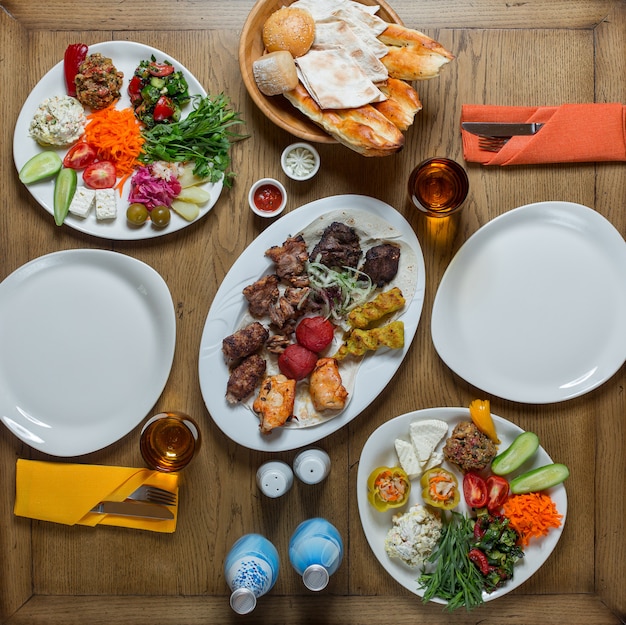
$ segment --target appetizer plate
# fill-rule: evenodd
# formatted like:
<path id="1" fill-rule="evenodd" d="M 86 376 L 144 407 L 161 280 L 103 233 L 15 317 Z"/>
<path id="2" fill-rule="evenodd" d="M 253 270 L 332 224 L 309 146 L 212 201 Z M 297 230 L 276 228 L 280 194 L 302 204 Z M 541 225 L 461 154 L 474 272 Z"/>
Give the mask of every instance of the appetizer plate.
<path id="1" fill-rule="evenodd" d="M 275 452 L 295 449 L 313 443 L 338 430 L 360 414 L 382 391 L 400 366 L 410 346 L 418 326 L 424 298 L 425 272 L 423 256 L 417 237 L 404 217 L 389 205 L 374 198 L 356 195 L 340 195 L 325 198 L 309 203 L 282 217 L 257 237 L 234 264 L 219 288 L 208 314 L 201 339 L 199 362 L 200 385 L 205 403 L 215 423 L 232 440 L 251 449 Z M 270 246 L 282 244 L 285 239 L 299 232 L 319 216 L 339 209 L 349 209 L 367 211 L 384 219 L 402 233 L 403 238 L 415 252 L 417 267 L 417 285 L 412 299 L 408 301 L 401 317 L 405 328 L 405 344 L 402 350 L 382 350 L 371 357 L 366 356 L 358 371 L 352 396 L 345 409 L 334 418 L 310 427 L 300 428 L 277 428 L 268 435 L 260 434 L 258 417 L 243 405 L 230 405 L 225 398 L 229 374 L 222 352 L 222 340 L 236 330 L 247 309 L 247 303 L 242 294 L 243 288 L 259 279 L 262 275 L 269 272 L 271 261 L 263 255 Z"/>
<path id="2" fill-rule="evenodd" d="M 399 466 L 394 444 L 397 437 L 408 439 L 409 425 L 416 420 L 437 419 L 449 423 L 448 437 L 457 423 L 471 420 L 468 408 L 431 408 L 416 411 L 399 416 L 383 424 L 371 434 L 364 446 L 360 458 L 357 476 L 357 495 L 359 512 L 364 532 L 372 551 L 383 567 L 394 579 L 408 590 L 421 597 L 425 594 L 416 581 L 422 568 L 410 568 L 398 559 L 390 558 L 385 551 L 385 539 L 392 526 L 392 515 L 407 511 L 412 504 L 423 503 L 419 478 L 412 481 L 412 488 L 408 504 L 402 508 L 378 513 L 369 502 L 367 495 L 367 481 L 371 472 L 378 466 Z M 483 593 L 484 600 L 489 601 L 505 595 L 525 582 L 544 564 L 556 546 L 562 534 L 567 512 L 567 497 L 565 488 L 562 484 L 546 491 L 555 503 L 557 510 L 563 517 L 561 525 L 558 529 L 552 529 L 544 538 L 532 539 L 525 551 L 525 557 L 515 564 L 514 575 L 504 586 L 489 594 Z M 499 449 L 504 450 L 523 430 L 514 424 L 493 414 L 494 422 L 501 442 Z M 541 446 L 532 459 L 513 475 L 551 463 L 551 458 Z M 462 486 L 462 475 L 458 469 L 444 461 L 442 466 L 456 474 Z M 469 510 L 461 495 L 461 502 L 455 511 L 467 514 Z M 435 603 L 446 604 L 442 599 L 434 599 Z M 445 438 L 437 449 L 441 450 L 445 442 Z"/>
<path id="3" fill-rule="evenodd" d="M 445 272 L 434 301 L 432 316 L 432 340 L 441 358 L 455 373 L 478 388 L 508 400 L 538 404 L 562 401 L 587 393 L 609 379 L 626 360 L 626 245 L 621 235 L 608 220 L 590 208 L 575 203 L 550 201 L 523 206 L 499 216 L 475 232 L 459 250 Z"/>
<path id="4" fill-rule="evenodd" d="M 177 231 L 193 224 L 207 214 L 217 202 L 223 186 L 222 181 L 214 184 L 208 183 L 200 186 L 210 193 L 210 200 L 200 208 L 200 216 L 190 223 L 173 212 L 170 223 L 166 228 L 157 228 L 148 223 L 140 227 L 134 227 L 128 223 L 126 218 L 127 200 L 130 189 L 130 178 L 124 184 L 121 196 L 117 195 L 117 218 L 112 220 L 97 220 L 93 210 L 85 219 L 69 214 L 64 223 L 70 227 L 88 234 L 111 240 L 137 240 L 158 237 Z M 89 45 L 89 54 L 97 52 L 111 59 L 116 68 L 125 75 L 120 98 L 116 106 L 120 109 L 130 107 L 130 99 L 127 91 L 129 82 L 141 60 L 149 60 L 153 54 L 157 61 L 169 60 L 175 68 L 182 71 L 188 83 L 190 95 L 206 96 L 206 92 L 197 79 L 178 61 L 162 51 L 139 43 L 123 41 L 111 41 Z M 13 147 L 15 165 L 18 171 L 31 157 L 45 149 L 29 136 L 30 123 L 39 105 L 48 97 L 66 95 L 63 60 L 45 74 L 30 93 L 21 110 L 15 127 Z M 44 209 L 53 214 L 54 179 L 25 186 L 29 192 Z M 69 146 L 56 150 L 62 159 L 69 149 Z M 183 107 L 183 117 L 191 110 L 192 102 Z M 78 171 L 79 185 L 82 184 L 82 172 Z"/>
<path id="5" fill-rule="evenodd" d="M 67 250 L 34 259 L 13 272 L 0 285 L 0 419 L 23 442 L 38 450 L 54 456 L 77 456 L 101 449 L 125 436 L 145 417 L 160 395 L 169 376 L 175 347 L 175 313 L 169 289 L 159 274 L 146 264 L 125 255 L 103 250 Z"/>

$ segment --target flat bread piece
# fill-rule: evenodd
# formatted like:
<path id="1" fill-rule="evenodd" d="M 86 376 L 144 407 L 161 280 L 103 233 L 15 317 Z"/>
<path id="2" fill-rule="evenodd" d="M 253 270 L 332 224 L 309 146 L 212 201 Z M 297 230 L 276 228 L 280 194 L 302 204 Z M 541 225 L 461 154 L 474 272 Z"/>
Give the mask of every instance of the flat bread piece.
<path id="1" fill-rule="evenodd" d="M 283 94 L 297 109 L 344 145 L 365 156 L 385 156 L 393 154 L 402 149 L 404 145 L 404 136 L 400 130 L 381 113 L 370 105 L 355 108 L 323 111 L 300 82 L 295 90 Z"/>

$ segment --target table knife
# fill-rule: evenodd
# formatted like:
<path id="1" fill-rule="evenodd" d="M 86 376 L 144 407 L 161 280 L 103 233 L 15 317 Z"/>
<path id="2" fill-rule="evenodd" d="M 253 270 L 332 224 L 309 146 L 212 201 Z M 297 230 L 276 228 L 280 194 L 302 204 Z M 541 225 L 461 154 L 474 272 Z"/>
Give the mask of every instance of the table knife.
<path id="1" fill-rule="evenodd" d="M 474 122 L 462 122 L 462 128 L 471 133 L 477 135 L 495 137 L 508 137 L 522 135 L 534 135 L 545 125 L 541 123 L 496 123 Z"/>
<path id="2" fill-rule="evenodd" d="M 90 512 L 105 514 L 110 514 L 124 516 L 170 520 L 174 518 L 174 514 L 165 506 L 158 504 L 144 502 L 130 501 L 117 502 L 107 501 L 103 501 L 93 508 Z"/>

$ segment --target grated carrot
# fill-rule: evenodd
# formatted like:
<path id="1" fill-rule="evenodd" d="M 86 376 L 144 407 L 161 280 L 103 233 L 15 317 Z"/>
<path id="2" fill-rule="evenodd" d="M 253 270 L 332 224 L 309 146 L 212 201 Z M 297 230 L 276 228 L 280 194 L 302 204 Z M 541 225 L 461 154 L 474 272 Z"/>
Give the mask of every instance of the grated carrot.
<path id="1" fill-rule="evenodd" d="M 120 188 L 120 194 L 123 183 L 133 172 L 136 167 L 140 164 L 138 160 L 144 141 L 139 124 L 131 108 L 117 110 L 114 104 L 106 108 L 87 115 L 88 123 L 85 128 L 84 139 L 95 148 L 99 159 L 112 161 L 116 168 L 117 176 L 122 178 L 116 186 Z"/>
<path id="2" fill-rule="evenodd" d="M 546 535 L 550 529 L 560 527 L 563 516 L 559 514 L 552 499 L 545 493 L 534 492 L 529 494 L 515 495 L 509 497 L 503 506 L 503 513 L 509 520 L 510 526 L 517 531 L 520 536 L 520 542 L 522 546 L 527 546 L 532 537 L 538 537 Z"/>

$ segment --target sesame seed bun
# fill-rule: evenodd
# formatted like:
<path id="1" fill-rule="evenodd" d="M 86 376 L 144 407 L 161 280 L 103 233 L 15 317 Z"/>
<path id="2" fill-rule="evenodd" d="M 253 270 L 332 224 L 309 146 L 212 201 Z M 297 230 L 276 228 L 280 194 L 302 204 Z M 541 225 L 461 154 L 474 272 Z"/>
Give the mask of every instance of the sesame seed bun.
<path id="1" fill-rule="evenodd" d="M 285 50 L 290 52 L 294 58 L 304 55 L 312 45 L 315 35 L 315 23 L 311 14 L 303 9 L 292 7 L 283 7 L 272 13 L 266 21 L 263 28 L 263 40 L 266 50 L 270 52 Z"/>

